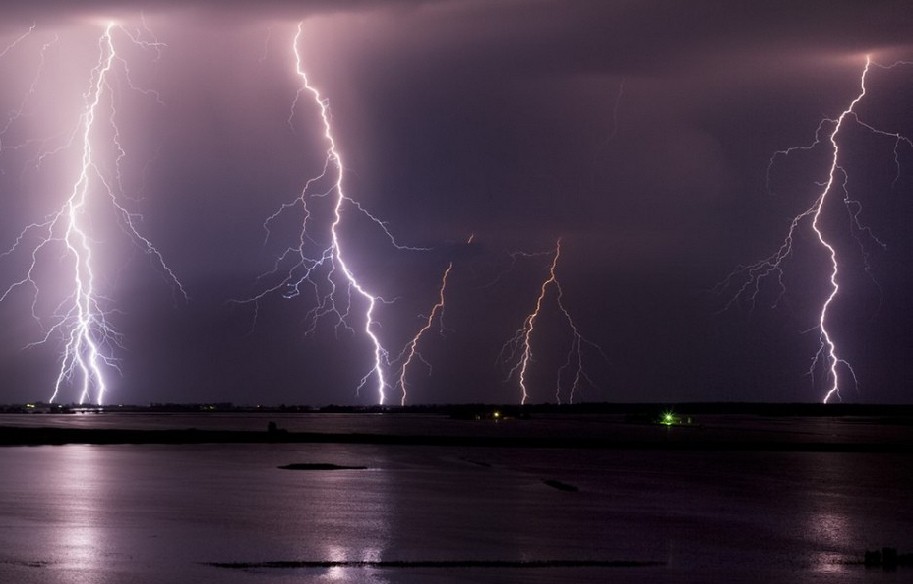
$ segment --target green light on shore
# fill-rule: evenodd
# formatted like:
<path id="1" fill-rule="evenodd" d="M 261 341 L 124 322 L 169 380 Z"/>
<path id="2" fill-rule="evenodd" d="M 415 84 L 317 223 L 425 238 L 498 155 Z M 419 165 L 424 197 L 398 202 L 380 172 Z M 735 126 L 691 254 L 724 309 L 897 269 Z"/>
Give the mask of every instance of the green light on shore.
<path id="1" fill-rule="evenodd" d="M 671 426 L 678 423 L 677 417 L 672 410 L 666 410 L 661 414 L 660 423 L 667 426 Z"/>

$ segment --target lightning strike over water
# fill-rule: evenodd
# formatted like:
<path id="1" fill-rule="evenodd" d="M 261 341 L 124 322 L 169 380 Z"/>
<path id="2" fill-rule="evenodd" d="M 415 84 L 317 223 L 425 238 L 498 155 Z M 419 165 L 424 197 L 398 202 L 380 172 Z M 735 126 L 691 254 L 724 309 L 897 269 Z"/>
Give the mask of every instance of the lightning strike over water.
<path id="1" fill-rule="evenodd" d="M 866 271 L 870 271 L 863 241 L 859 239 L 859 234 L 864 234 L 877 245 L 885 247 L 860 220 L 861 204 L 850 196 L 847 185 L 849 178 L 843 161 L 846 157 L 839 144 L 842 132 L 848 124 L 853 124 L 877 136 L 888 138 L 894 142 L 894 161 L 898 175 L 900 171 L 898 149 L 905 144 L 913 148 L 913 141 L 898 133 L 879 129 L 861 119 L 856 109 L 867 95 L 867 79 L 873 67 L 885 70 L 913 63 L 901 61 L 886 66 L 875 63 L 868 55 L 860 79 L 858 93 L 836 119 L 824 118 L 819 124 L 814 141 L 809 145 L 791 147 L 774 153 L 768 166 L 768 180 L 771 168 L 778 157 L 786 157 L 797 151 L 810 151 L 822 146 L 829 149 L 829 161 L 825 179 L 818 183 L 821 188 L 811 205 L 792 218 L 785 237 L 775 252 L 766 258 L 750 265 L 737 267 L 718 287 L 718 291 L 735 290 L 723 311 L 745 299 L 753 308 L 761 292 L 761 285 L 769 278 L 775 278 L 778 290 L 773 306 L 777 305 L 786 293 L 784 279 L 784 263 L 793 255 L 797 235 L 804 225 L 808 225 L 827 259 L 827 294 L 820 306 L 814 329 L 819 332 L 819 347 L 811 363 L 809 374 L 814 378 L 818 370 L 823 370 L 826 384 L 822 401 L 827 404 L 831 399 L 841 399 L 842 378 L 847 378 L 858 388 L 858 381 L 855 371 L 838 347 L 830 317 L 831 310 L 840 292 L 841 263 L 833 236 L 827 232 L 822 223 L 825 207 L 829 200 L 838 195 L 833 191 L 842 191 L 842 203 L 849 216 L 853 234 L 860 246 Z"/>
<path id="2" fill-rule="evenodd" d="M 111 78 L 117 65 L 121 66 L 126 85 L 132 90 L 159 98 L 155 92 L 138 88 L 131 82 L 128 64 L 118 56 L 112 34 L 119 30 L 140 47 L 158 50 L 160 43 L 143 41 L 119 25 L 108 23 L 98 40 L 99 58 L 89 75 L 89 87 L 78 123 L 69 140 L 63 147 L 39 154 L 37 168 L 42 159 L 72 148 L 79 150 L 79 171 L 63 206 L 40 221 L 30 224 L 22 230 L 11 247 L 0 258 L 23 254 L 27 256 L 25 273 L 0 294 L 1 303 L 21 288 L 31 289 L 32 316 L 45 329 L 42 338 L 26 346 L 42 345 L 58 337 L 63 340 L 63 352 L 50 401 L 56 401 L 61 391 L 68 385 L 77 386 L 79 403 L 103 403 L 108 386 L 105 369 L 120 371 L 113 350 L 122 346 L 122 337 L 112 324 L 110 302 L 99 289 L 96 255 L 98 235 L 94 233 L 92 209 L 96 199 L 107 199 L 127 236 L 147 255 L 151 256 L 178 293 L 186 299 L 186 292 L 151 241 L 139 233 L 136 222 L 142 217 L 126 209 L 118 200 L 123 194 L 120 165 L 127 153 L 120 143 L 114 91 Z M 45 325 L 37 312 L 40 290 L 38 273 L 43 270 L 54 271 L 52 266 L 45 268 L 41 256 L 60 246 L 62 257 L 55 265 L 69 281 L 70 292 L 52 314 L 50 325 Z M 109 134 L 107 140 L 113 152 L 112 170 L 106 173 L 97 142 L 106 123 Z M 23 105 L 7 122 L 4 132 L 21 117 Z M 29 96 L 35 92 L 40 73 L 40 68 L 29 89 Z M 45 43 L 41 55 L 41 67 L 49 44 Z"/>
<path id="3" fill-rule="evenodd" d="M 445 294 L 448 278 L 453 266 L 453 262 L 450 262 L 447 267 L 442 276 L 438 302 L 434 305 L 428 316 L 424 325 L 409 342 L 406 349 L 403 353 L 406 356 L 401 367 L 398 385 L 401 391 L 401 405 L 405 406 L 407 398 L 407 390 L 406 379 L 410 364 L 412 363 L 413 359 L 417 359 L 425 365 L 430 373 L 431 369 L 431 365 L 422 356 L 417 347 L 420 340 L 425 333 L 430 330 L 436 318 L 440 319 L 442 332 L 443 334 L 443 313 L 445 305 Z"/>
<path id="4" fill-rule="evenodd" d="M 279 282 L 247 300 L 239 301 L 256 305 L 267 296 L 280 291 L 285 298 L 294 298 L 301 294 L 302 285 L 310 287 L 317 299 L 317 305 L 307 314 L 310 325 L 307 332 L 313 332 L 322 316 L 335 319 L 337 329 L 354 330 L 348 324 L 353 306 L 353 295 L 365 303 L 363 333 L 372 346 L 373 363 L 356 388 L 357 393 L 374 378 L 379 404 L 384 404 L 389 386 L 384 370 L 391 365 L 390 353 L 382 344 L 377 331 L 381 327 L 375 315 L 376 305 L 391 302 L 371 293 L 350 267 L 339 232 L 348 207 L 355 210 L 379 228 L 396 250 L 421 251 L 427 249 L 400 245 L 384 223 L 345 193 L 343 182 L 345 167 L 331 127 L 329 103 L 310 82 L 304 69 L 300 48 L 303 26 L 299 23 L 292 47 L 297 74 L 301 84 L 291 105 L 288 122 L 292 126 L 302 95 L 310 95 L 320 114 L 324 139 L 327 144 L 326 155 L 321 174 L 307 180 L 297 198 L 284 204 L 263 222 L 268 240 L 271 235 L 270 224 L 286 211 L 300 207 L 303 219 L 294 244 L 283 251 L 275 261 L 272 269 L 260 277 L 265 278 L 279 273 L 281 277 Z M 330 244 L 313 256 L 308 253 L 308 247 L 316 243 L 310 232 L 309 226 L 312 221 L 310 204 L 313 200 L 332 197 L 333 202 L 329 234 Z M 315 192 L 325 181 L 331 183 L 327 189 Z M 337 277 L 341 282 L 344 292 L 337 285 Z"/>
<path id="5" fill-rule="evenodd" d="M 541 314 L 550 289 L 554 289 L 555 304 L 564 318 L 571 333 L 571 342 L 566 361 L 558 370 L 555 391 L 556 403 L 562 403 L 562 380 L 566 370 L 573 369 L 573 380 L 568 395 L 568 402 L 573 404 L 576 393 L 584 381 L 594 388 L 595 384 L 583 367 L 583 350 L 586 345 L 596 351 L 605 359 L 605 355 L 599 346 L 583 337 L 563 301 L 563 289 L 557 277 L 557 268 L 561 252 L 561 239 L 556 242 L 549 269 L 548 277 L 542 282 L 534 308 L 525 318 L 522 326 L 502 348 L 501 354 L 506 363 L 513 363 L 507 375 L 507 381 L 516 375 L 521 393 L 520 403 L 524 405 L 529 398 L 528 377 L 530 366 L 534 360 L 532 342 L 537 320 Z"/>

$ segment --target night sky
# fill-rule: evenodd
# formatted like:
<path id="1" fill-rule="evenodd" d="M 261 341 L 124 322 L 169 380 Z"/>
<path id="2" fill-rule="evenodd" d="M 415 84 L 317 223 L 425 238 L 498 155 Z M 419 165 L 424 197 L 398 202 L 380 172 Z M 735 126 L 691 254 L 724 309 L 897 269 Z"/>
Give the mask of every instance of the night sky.
<path id="1" fill-rule="evenodd" d="M 339 245 L 364 287 L 394 303 L 378 305 L 376 333 L 395 357 L 422 326 L 437 298 L 442 273 L 451 262 L 442 335 L 437 321 L 419 346 L 431 370 L 418 364 L 409 374 L 409 403 L 518 402 L 519 388 L 499 353 L 534 306 L 558 237 L 563 242 L 557 271 L 565 306 L 588 341 L 581 359 L 590 379 L 576 392 L 575 401 L 820 401 L 828 380 L 808 374 L 818 347 L 817 317 L 828 293 L 828 259 L 806 221 L 799 226 L 782 277 L 787 292 L 778 299 L 776 276 L 761 283 L 756 303 L 731 300 L 735 289 L 716 286 L 734 269 L 775 253 L 795 216 L 815 203 L 831 162 L 827 144 L 774 157 L 776 151 L 813 144 L 822 118 L 836 118 L 858 94 L 867 53 L 881 66 L 913 58 L 913 17 L 908 2 L 679 2 L 602 0 L 267 2 L 29 2 L 0 10 L 0 249 L 10 250 L 24 227 L 61 208 L 79 172 L 81 144 L 67 142 L 76 129 L 107 20 L 123 23 L 111 33 L 122 62 L 112 70 L 92 154 L 109 176 L 120 156 L 119 204 L 138 214 L 137 231 L 154 244 L 187 293 L 186 302 L 152 256 L 125 235 L 104 197 L 94 198 L 91 220 L 96 285 L 123 345 L 111 348 L 122 372 L 106 369 L 108 403 L 227 401 L 245 404 L 370 404 L 378 401 L 372 383 L 356 393 L 360 378 L 371 371 L 372 347 L 363 334 L 363 302 L 353 295 L 348 331 L 331 318 L 308 320 L 319 299 L 306 286 L 295 299 L 269 294 L 259 304 L 241 303 L 280 283 L 281 275 L 260 277 L 297 238 L 303 216 L 293 209 L 272 223 L 268 239 L 262 223 L 323 169 L 327 148 L 317 106 L 306 93 L 291 111 L 299 87 L 291 44 L 300 20 L 302 67 L 330 104 L 335 141 L 344 164 L 345 194 L 382 220 L 400 243 L 427 251 L 396 250 L 367 217 L 345 206 Z M 822 211 L 822 228 L 839 254 L 841 289 L 829 312 L 831 336 L 859 379 L 856 388 L 844 374 L 843 402 L 911 402 L 913 354 L 913 146 L 867 128 L 851 118 L 838 136 L 850 205 L 836 186 Z M 39 255 L 35 274 L 42 293 L 22 285 L 0 302 L 0 403 L 49 398 L 63 349 L 59 334 L 38 346 L 67 292 L 69 266 L 59 242 Z M 873 129 L 913 137 L 913 64 L 871 68 L 857 119 Z M 556 401 L 556 376 L 572 341 L 551 289 L 536 325 L 527 383 L 531 402 Z M 0 258 L 0 292 L 27 275 L 28 246 Z M 329 241 L 328 198 L 315 198 L 309 230 L 317 250 Z M 68 384 L 57 399 L 72 402 L 80 392 Z M 385 370 L 392 385 L 399 373 L 395 363 Z M 399 403 L 399 390 L 391 386 L 387 403 Z M 116 120 L 121 156 L 109 120 Z"/>

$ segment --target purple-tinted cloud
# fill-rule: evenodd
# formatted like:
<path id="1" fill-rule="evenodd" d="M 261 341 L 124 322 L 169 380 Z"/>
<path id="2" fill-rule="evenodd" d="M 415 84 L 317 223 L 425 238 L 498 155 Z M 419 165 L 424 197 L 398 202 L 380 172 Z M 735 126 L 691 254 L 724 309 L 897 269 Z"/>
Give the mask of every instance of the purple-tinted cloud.
<path id="1" fill-rule="evenodd" d="M 4 136 L 5 147 L 39 136 L 53 148 L 76 121 L 103 18 L 117 18 L 130 31 L 149 29 L 163 45 L 159 56 L 121 40 L 137 86 L 157 90 L 162 103 L 129 89 L 122 74 L 112 84 L 122 116 L 125 182 L 143 229 L 185 284 L 192 301 L 178 307 L 162 277 L 110 227 L 106 291 L 122 312 L 124 377 L 111 392 L 130 402 L 204 400 L 322 403 L 364 401 L 352 392 L 367 349 L 356 336 L 324 328 L 305 338 L 302 323 L 314 299 L 267 300 L 252 332 L 250 312 L 225 302 L 250 295 L 294 225 L 280 223 L 264 246 L 263 220 L 322 168 L 324 147 L 316 114 L 301 110 L 291 129 L 286 121 L 297 88 L 289 46 L 297 22 L 304 20 L 302 52 L 310 77 L 330 101 L 350 195 L 385 220 L 403 241 L 435 248 L 425 254 L 387 254 L 354 218 L 346 228 L 355 264 L 379 291 L 399 301 L 386 307 L 384 333 L 393 346 L 409 340 L 434 302 L 442 267 L 455 262 L 448 285 L 447 336 L 429 340 L 426 354 L 434 373 L 411 393 L 417 401 L 514 401 L 516 388 L 502 383 L 496 352 L 527 313 L 547 264 L 531 259 L 512 265 L 508 251 L 547 251 L 563 236 L 562 277 L 566 301 L 586 336 L 601 345 L 610 359 L 598 372 L 601 387 L 581 399 L 638 400 L 758 399 L 814 400 L 819 397 L 805 376 L 815 287 L 805 282 L 778 309 L 716 315 L 721 302 L 708 290 L 734 266 L 764 257 L 821 176 L 815 156 L 778 163 L 769 189 L 768 162 L 774 151 L 812 141 L 820 118 L 838 114 L 857 90 L 865 53 L 885 63 L 913 57 L 909 33 L 913 18 L 905 2 L 779 2 L 745 5 L 730 2 L 488 1 L 240 2 L 22 2 L 0 7 L 0 51 L 35 23 L 34 33 L 0 60 L 0 125 L 29 94 L 43 45 L 55 39 L 25 115 Z M 909 279 L 912 152 L 901 147 L 898 180 L 891 146 L 859 133 L 846 137 L 860 154 L 851 186 L 862 201 L 866 221 L 889 246 L 869 257 L 881 291 L 861 270 L 840 309 L 864 400 L 907 400 L 908 373 L 898 366 L 912 346 L 905 296 Z M 62 151 L 37 170 L 29 165 L 37 144 L 0 153 L 0 235 L 5 250 L 23 226 L 54 209 L 73 174 L 72 151 Z M 39 331 L 27 317 L 28 297 L 0 304 L 0 363 L 11 381 L 0 401 L 41 398 L 57 355 L 52 347 L 20 351 Z M 880 126 L 913 135 L 908 107 L 913 69 L 875 72 L 860 114 Z M 550 346 L 543 340 L 538 401 L 552 396 Z M 795 266 L 814 281 L 814 251 Z M 3 288 L 19 266 L 0 259 Z"/>

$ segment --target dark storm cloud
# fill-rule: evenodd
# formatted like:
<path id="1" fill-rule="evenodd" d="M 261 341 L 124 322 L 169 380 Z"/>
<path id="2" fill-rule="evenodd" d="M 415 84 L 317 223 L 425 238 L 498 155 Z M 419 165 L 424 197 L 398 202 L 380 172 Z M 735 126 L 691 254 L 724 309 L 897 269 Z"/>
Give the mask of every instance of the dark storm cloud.
<path id="1" fill-rule="evenodd" d="M 177 0 L 143 0 L 131 1 L 107 0 L 88 0 L 77 2 L 65 0 L 37 0 L 29 2 L 6 2 L 0 9 L 4 24 L 25 23 L 32 21 L 48 24 L 57 24 L 97 17 L 132 17 L 141 12 L 150 16 L 166 13 L 172 13 L 188 17 L 194 14 L 196 19 L 223 23 L 229 22 L 242 23 L 269 21 L 299 20 L 309 16 L 339 13 L 355 13 L 383 9 L 408 9 L 441 0 L 272 0 L 261 2 L 248 2 L 241 0 L 203 0 L 188 2 Z"/>
<path id="2" fill-rule="evenodd" d="M 516 49 L 513 42 L 524 38 L 546 51 L 558 40 L 563 46 L 570 35 L 578 47 L 590 49 L 589 58 L 577 63 L 582 66 L 603 60 L 609 55 L 621 62 L 638 64 L 645 55 L 616 55 L 616 49 L 640 45 L 646 54 L 649 48 L 671 47 L 686 54 L 695 51 L 727 51 L 734 48 L 770 44 L 852 49 L 865 49 L 909 43 L 910 10 L 903 0 L 787 2 L 669 1 L 589 0 L 510 0 L 499 2 L 477 0 L 265 0 L 257 2 L 242 0 L 162 0 L 140 1 L 92 0 L 76 2 L 65 0 L 6 2 L 0 9 L 4 24 L 49 20 L 62 21 L 115 14 L 132 16 L 140 12 L 152 15 L 172 12 L 196 14 L 195 20 L 246 24 L 264 21 L 295 21 L 314 16 L 374 13 L 387 13 L 407 21 L 416 17 L 449 28 L 452 38 L 461 40 L 465 49 L 472 51 L 470 40 L 486 37 L 503 41 L 506 54 Z M 439 29 L 411 29 L 402 37 L 433 39 L 440 34 Z"/>
<path id="3" fill-rule="evenodd" d="M 321 167 L 323 147 L 315 117 L 302 107 L 292 129 L 285 123 L 296 88 L 287 50 L 297 21 L 305 20 L 302 47 L 309 74 L 331 103 L 335 133 L 346 159 L 348 192 L 386 221 L 402 241 L 435 248 L 427 254 L 383 255 L 383 245 L 350 223 L 353 259 L 383 293 L 400 299 L 386 310 L 383 332 L 395 346 L 414 332 L 435 297 L 442 269 L 453 260 L 447 335 L 428 342 L 435 376 L 416 382 L 418 401 L 513 401 L 516 392 L 496 363 L 501 343 L 520 325 L 547 267 L 540 256 L 514 261 L 507 251 L 548 251 L 558 236 L 565 237 L 561 273 L 568 306 L 609 358 L 589 399 L 818 399 L 805 374 L 815 342 L 801 332 L 813 325 L 813 299 L 797 293 L 776 311 L 716 313 L 724 301 L 706 292 L 735 265 L 764 257 L 777 244 L 787 217 L 800 210 L 819 175 L 777 166 L 772 194 L 766 183 L 768 158 L 778 149 L 811 142 L 820 117 L 839 113 L 856 91 L 865 52 L 885 61 L 913 58 L 913 14 L 906 1 L 726 2 L 571 0 L 466 0 L 57 2 L 3 3 L 0 32 L 12 39 L 34 21 L 41 30 L 113 16 L 136 25 L 140 11 L 166 47 L 155 65 L 136 64 L 136 78 L 160 91 L 165 107 L 136 106 L 152 123 L 134 129 L 130 160 L 147 160 L 143 226 L 190 290 L 191 304 L 177 309 L 161 278 L 137 261 L 120 280 L 127 350 L 121 394 L 127 401 L 213 399 L 276 402 L 371 401 L 372 395 L 355 397 L 350 377 L 362 374 L 365 349 L 356 336 L 325 326 L 313 337 L 301 333 L 313 298 L 268 299 L 252 332 L 251 311 L 225 302 L 251 294 L 283 243 L 279 236 L 265 244 L 261 222 Z M 909 249 L 902 222 L 909 197 L 907 152 L 903 150 L 899 196 L 871 193 L 864 206 L 896 256 L 873 256 L 885 293 L 881 319 L 909 323 L 903 304 Z M 912 346 L 902 327 L 856 324 L 845 330 L 870 395 L 897 401 L 909 375 L 890 366 Z M 20 384 L 37 357 L 15 366 L 27 325 L 4 326 L 2 367 Z M 900 76 L 874 75 L 870 114 L 910 95 Z M 893 130 L 913 132 L 902 106 L 883 118 Z M 0 221 L 7 233 L 19 228 L 11 213 Z M 83 41 L 88 56 L 97 48 L 91 30 Z M 857 284 L 866 307 L 871 288 Z M 556 360 L 545 342 L 543 360 Z"/>

